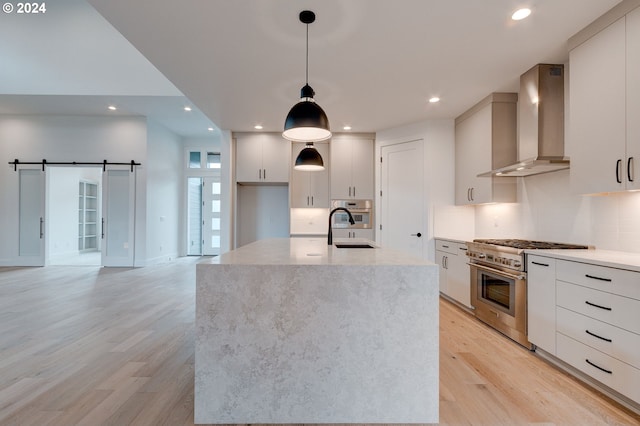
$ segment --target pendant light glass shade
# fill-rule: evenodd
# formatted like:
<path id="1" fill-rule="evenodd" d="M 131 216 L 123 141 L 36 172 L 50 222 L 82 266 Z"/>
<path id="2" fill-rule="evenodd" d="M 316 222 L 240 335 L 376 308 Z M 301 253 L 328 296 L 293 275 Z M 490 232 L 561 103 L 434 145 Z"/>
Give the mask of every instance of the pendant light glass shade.
<path id="1" fill-rule="evenodd" d="M 304 171 L 320 171 L 325 169 L 322 157 L 319 153 L 315 148 L 313 142 L 310 142 L 306 144 L 305 148 L 301 150 L 297 157 L 295 161 L 294 169 Z"/>
<path id="2" fill-rule="evenodd" d="M 286 117 L 283 134 L 284 138 L 292 141 L 307 142 L 319 141 L 329 139 L 331 136 L 329 121 L 326 114 L 320 106 L 315 102 L 314 97 L 315 93 L 308 83 L 308 25 L 315 21 L 315 14 L 311 11 L 302 11 L 299 16 L 300 21 L 307 25 L 306 64 L 306 73 L 307 81 L 301 92 L 301 100 L 295 105 L 291 109 Z"/>

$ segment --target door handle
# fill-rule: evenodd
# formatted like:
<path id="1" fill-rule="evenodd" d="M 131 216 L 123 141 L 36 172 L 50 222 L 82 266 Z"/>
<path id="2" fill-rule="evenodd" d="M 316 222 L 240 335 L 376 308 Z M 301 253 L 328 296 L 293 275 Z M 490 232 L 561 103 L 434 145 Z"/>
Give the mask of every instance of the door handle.
<path id="1" fill-rule="evenodd" d="M 627 177 L 629 182 L 633 182 L 635 180 L 632 178 L 633 162 L 633 157 L 629 157 L 627 161 Z"/>
<path id="2" fill-rule="evenodd" d="M 101 221 L 101 239 L 104 239 L 105 237 L 105 221 L 104 216 Z"/>
<path id="3" fill-rule="evenodd" d="M 42 239 L 44 235 L 44 230 L 43 225 L 44 221 L 42 217 L 40 217 L 40 221 L 39 223 L 40 229 L 39 227 L 40 233 L 40 239 Z"/>
<path id="4" fill-rule="evenodd" d="M 415 234 L 411 234 L 411 236 L 417 236 L 419 238 L 423 235 L 419 232 Z"/>
<path id="5" fill-rule="evenodd" d="M 616 179 L 617 183 L 622 183 L 622 182 L 620 175 L 622 159 L 618 159 L 616 163 Z"/>

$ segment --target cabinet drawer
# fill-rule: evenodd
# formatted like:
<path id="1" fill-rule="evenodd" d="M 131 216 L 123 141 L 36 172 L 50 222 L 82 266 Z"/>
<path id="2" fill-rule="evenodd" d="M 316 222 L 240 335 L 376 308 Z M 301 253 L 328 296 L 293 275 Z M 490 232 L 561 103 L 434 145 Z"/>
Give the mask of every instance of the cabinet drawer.
<path id="1" fill-rule="evenodd" d="M 466 255 L 466 244 L 447 240 L 436 239 L 436 250 L 445 252 L 450 254 L 457 255 Z"/>
<path id="2" fill-rule="evenodd" d="M 640 334 L 640 302 L 636 300 L 561 281 L 556 281 L 557 301 L 557 305 L 592 318 L 599 320 L 635 333 Z"/>
<path id="3" fill-rule="evenodd" d="M 640 402 L 640 370 L 613 358 L 597 350 L 583 344 L 561 333 L 557 333 L 557 356 L 564 361 L 607 386 L 624 395 L 636 402 Z"/>
<path id="4" fill-rule="evenodd" d="M 578 341 L 628 364 L 640 369 L 640 335 L 633 333 L 611 325 L 579 314 L 561 307 L 557 307 L 557 331 Z"/>
<path id="5" fill-rule="evenodd" d="M 640 273 L 636 272 L 613 268 L 575 262 L 560 260 L 557 263 L 557 279 L 616 294 L 640 300 Z"/>

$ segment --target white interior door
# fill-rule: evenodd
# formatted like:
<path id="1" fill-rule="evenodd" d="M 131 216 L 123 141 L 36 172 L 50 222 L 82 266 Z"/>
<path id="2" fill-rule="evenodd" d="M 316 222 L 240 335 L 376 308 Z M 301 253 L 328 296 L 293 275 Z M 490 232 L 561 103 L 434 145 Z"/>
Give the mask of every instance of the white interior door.
<path id="1" fill-rule="evenodd" d="M 203 206 L 202 213 L 202 221 L 203 255 L 220 255 L 220 249 L 221 212 L 221 189 L 220 176 L 215 177 L 207 177 L 203 178 L 202 193 Z"/>
<path id="2" fill-rule="evenodd" d="M 45 266 L 45 174 L 41 168 L 35 169 L 24 169 L 22 168 L 18 170 L 19 176 L 19 238 L 18 259 L 17 266 Z"/>
<path id="3" fill-rule="evenodd" d="M 423 144 L 421 140 L 381 147 L 382 158 L 381 169 L 381 226 L 380 233 L 382 246 L 398 250 L 404 251 L 420 258 L 424 258 L 424 242 L 426 238 L 426 218 L 424 208 L 424 174 Z"/>
<path id="4" fill-rule="evenodd" d="M 101 231 L 102 245 L 102 265 L 114 267 L 134 267 L 135 237 L 135 167 L 133 173 L 129 167 L 123 168 L 117 168 L 113 167 L 103 172 L 103 186 L 102 207 L 103 211 Z"/>

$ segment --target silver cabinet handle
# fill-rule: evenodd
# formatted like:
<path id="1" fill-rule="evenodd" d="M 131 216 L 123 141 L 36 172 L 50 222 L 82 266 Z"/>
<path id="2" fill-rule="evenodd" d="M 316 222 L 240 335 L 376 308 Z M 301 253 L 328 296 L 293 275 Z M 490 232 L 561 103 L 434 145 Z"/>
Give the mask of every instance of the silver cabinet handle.
<path id="1" fill-rule="evenodd" d="M 314 198 L 315 197 L 311 196 L 311 204 L 313 207 L 314 203 Z"/>
<path id="2" fill-rule="evenodd" d="M 44 221 L 42 217 L 40 217 L 39 223 L 40 229 L 40 238 L 41 240 L 44 236 L 44 229 L 43 225 Z"/>
<path id="3" fill-rule="evenodd" d="M 263 179 L 266 179 L 266 169 L 263 169 Z"/>
<path id="4" fill-rule="evenodd" d="M 411 234 L 411 236 L 415 236 L 419 238 L 423 235 L 419 232 L 415 234 Z"/>
<path id="5" fill-rule="evenodd" d="M 356 188 L 354 185 L 353 190 L 353 196 L 356 197 Z"/>
<path id="6" fill-rule="evenodd" d="M 101 234 L 101 238 L 104 239 L 105 237 L 105 221 L 104 216 L 101 221 L 101 229 L 102 227 Z"/>
<path id="7" fill-rule="evenodd" d="M 349 186 L 348 190 L 349 188 L 349 197 L 351 197 L 351 186 Z"/>

